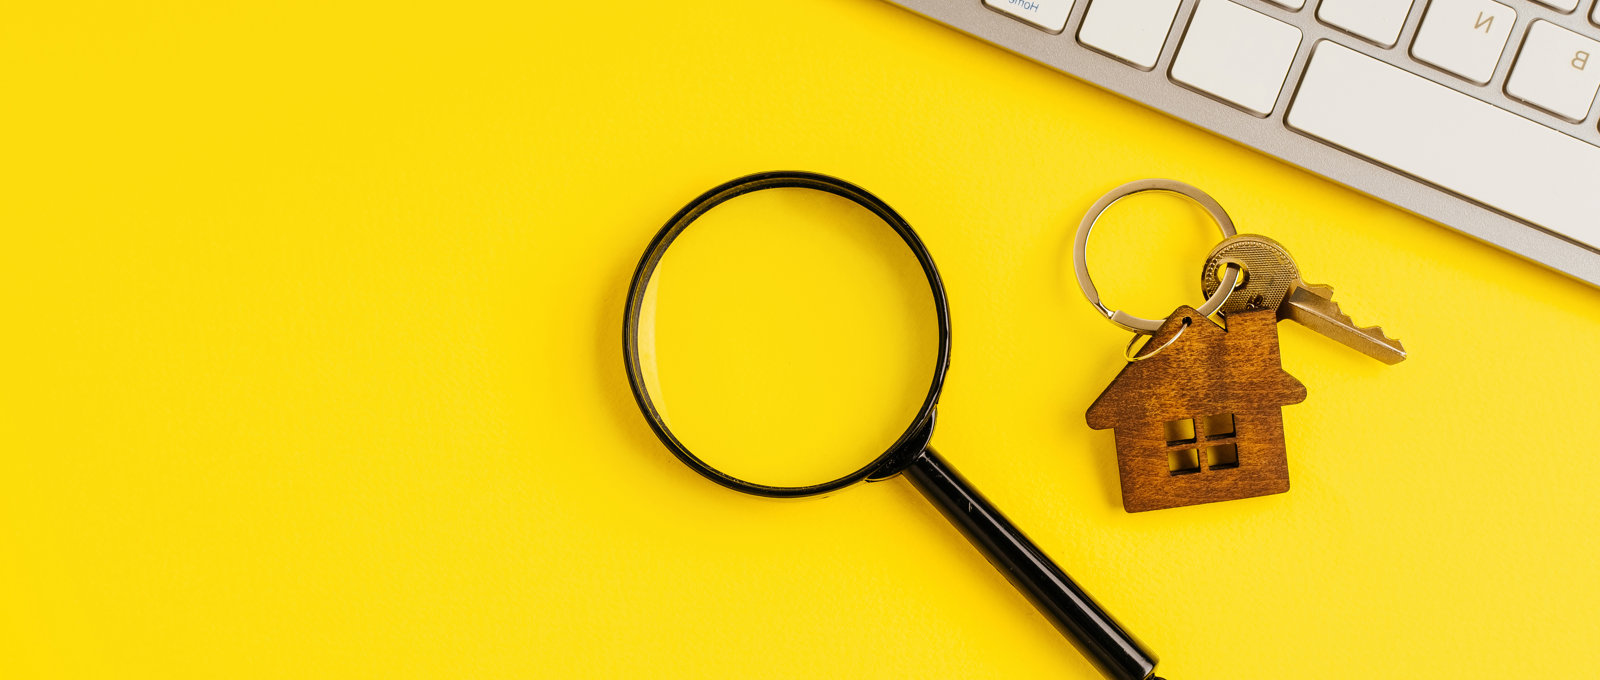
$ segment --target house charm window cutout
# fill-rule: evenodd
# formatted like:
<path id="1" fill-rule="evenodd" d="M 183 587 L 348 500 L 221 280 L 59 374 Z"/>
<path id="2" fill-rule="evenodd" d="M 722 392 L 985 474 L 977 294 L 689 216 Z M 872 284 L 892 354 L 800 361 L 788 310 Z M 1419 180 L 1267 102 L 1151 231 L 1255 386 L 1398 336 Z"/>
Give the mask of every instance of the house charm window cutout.
<path id="1" fill-rule="evenodd" d="M 1165 425 L 1169 463 L 1169 474 L 1174 475 L 1195 473 L 1204 470 L 1236 469 L 1238 465 L 1236 436 L 1234 415 L 1230 413 L 1197 418 L 1168 421 Z"/>
<path id="2" fill-rule="evenodd" d="M 1165 347 L 1149 358 L 1128 364 L 1089 408 L 1086 419 L 1092 429 L 1114 429 L 1124 508 L 1131 513 L 1286 492 L 1289 486 L 1281 407 L 1302 402 L 1307 397 L 1305 387 L 1281 368 L 1275 309 L 1227 314 L 1225 330 L 1190 307 L 1182 307 L 1169 316 L 1145 347 Z"/>

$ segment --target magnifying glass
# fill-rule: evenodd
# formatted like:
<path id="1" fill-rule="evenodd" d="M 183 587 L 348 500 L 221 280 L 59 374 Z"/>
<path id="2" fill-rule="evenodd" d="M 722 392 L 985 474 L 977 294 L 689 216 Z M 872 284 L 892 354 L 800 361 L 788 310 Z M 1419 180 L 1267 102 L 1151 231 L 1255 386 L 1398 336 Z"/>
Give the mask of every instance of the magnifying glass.
<path id="1" fill-rule="evenodd" d="M 635 401 L 659 439 L 683 463 L 712 481 L 739 492 L 773 498 L 817 497 L 855 484 L 905 476 L 1105 675 L 1116 680 L 1152 680 L 1157 660 L 929 446 L 950 353 L 950 317 L 944 287 L 930 253 L 908 223 L 879 198 L 848 182 L 815 173 L 780 171 L 740 177 L 703 193 L 674 215 L 651 241 L 633 276 L 626 303 L 623 339 L 626 366 Z"/>

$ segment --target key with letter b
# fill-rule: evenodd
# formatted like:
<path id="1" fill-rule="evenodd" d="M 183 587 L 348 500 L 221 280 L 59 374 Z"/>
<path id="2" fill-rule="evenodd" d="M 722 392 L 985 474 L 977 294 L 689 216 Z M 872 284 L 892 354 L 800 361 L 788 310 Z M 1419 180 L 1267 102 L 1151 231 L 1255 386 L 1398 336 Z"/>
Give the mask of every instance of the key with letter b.
<path id="1" fill-rule="evenodd" d="M 1202 273 L 1202 291 L 1207 298 L 1220 286 L 1219 275 L 1223 267 L 1232 264 L 1244 269 L 1241 281 L 1219 309 L 1223 313 L 1261 309 L 1276 309 L 1279 320 L 1290 319 L 1389 365 L 1406 359 L 1406 352 L 1399 342 L 1387 337 L 1379 327 L 1358 328 L 1333 300 L 1333 289 L 1328 286 L 1308 284 L 1301 279 L 1295 261 L 1280 244 L 1265 236 L 1242 234 L 1226 239 L 1212 250 Z"/>

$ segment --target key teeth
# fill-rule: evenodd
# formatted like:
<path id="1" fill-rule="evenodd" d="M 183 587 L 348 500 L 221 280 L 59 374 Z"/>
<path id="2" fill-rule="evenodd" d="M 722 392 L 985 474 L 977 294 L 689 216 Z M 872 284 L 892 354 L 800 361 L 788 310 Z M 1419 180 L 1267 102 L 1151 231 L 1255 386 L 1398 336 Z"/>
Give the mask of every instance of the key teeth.
<path id="1" fill-rule="evenodd" d="M 1351 327 L 1356 328 L 1362 333 L 1371 337 L 1382 340 L 1386 343 L 1403 350 L 1403 346 L 1399 341 L 1389 337 L 1383 330 L 1381 326 L 1376 325 L 1367 327 L 1362 327 L 1356 326 L 1352 319 L 1341 311 L 1337 302 L 1333 302 L 1334 311 L 1337 319 L 1342 323 Z"/>
<path id="2" fill-rule="evenodd" d="M 1371 337 L 1376 338 L 1403 350 L 1403 346 L 1399 341 L 1389 337 L 1380 326 L 1359 327 L 1353 321 L 1350 316 L 1344 313 L 1339 303 L 1332 299 L 1333 290 L 1331 286 L 1316 284 L 1303 284 L 1300 288 L 1323 299 L 1331 308 L 1330 310 L 1335 320 L 1342 324 L 1358 330 L 1362 333 Z"/>
<path id="3" fill-rule="evenodd" d="M 1336 301 L 1329 299 L 1328 304 L 1330 305 L 1332 314 L 1335 320 L 1342 324 L 1353 328 L 1357 328 L 1364 333 L 1371 329 L 1357 326 L 1349 315 L 1343 312 L 1340 304 Z"/>
<path id="4" fill-rule="evenodd" d="M 1372 337 L 1381 339 L 1387 343 L 1392 345 L 1396 348 L 1404 350 L 1401 342 L 1388 336 L 1380 326 L 1373 326 L 1359 329 L 1364 333 Z"/>
<path id="5" fill-rule="evenodd" d="M 1322 284 L 1311 284 L 1307 283 L 1300 286 L 1300 287 L 1310 293 L 1322 298 L 1331 300 L 1333 293 L 1333 287 Z"/>

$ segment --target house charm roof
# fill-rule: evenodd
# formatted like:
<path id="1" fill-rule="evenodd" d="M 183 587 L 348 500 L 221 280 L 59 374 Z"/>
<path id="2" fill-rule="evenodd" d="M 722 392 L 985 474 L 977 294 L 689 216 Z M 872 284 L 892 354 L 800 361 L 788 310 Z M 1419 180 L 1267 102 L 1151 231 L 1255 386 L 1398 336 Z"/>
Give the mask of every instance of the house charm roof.
<path id="1" fill-rule="evenodd" d="M 1282 369 L 1278 345 L 1276 311 L 1264 310 L 1227 314 L 1226 330 L 1189 307 L 1179 307 L 1140 350 L 1146 358 L 1129 363 L 1089 408 L 1086 421 L 1094 429 L 1114 428 L 1125 508 L 1132 512 L 1278 493 L 1289 489 L 1280 407 L 1305 400 L 1305 386 Z"/>

